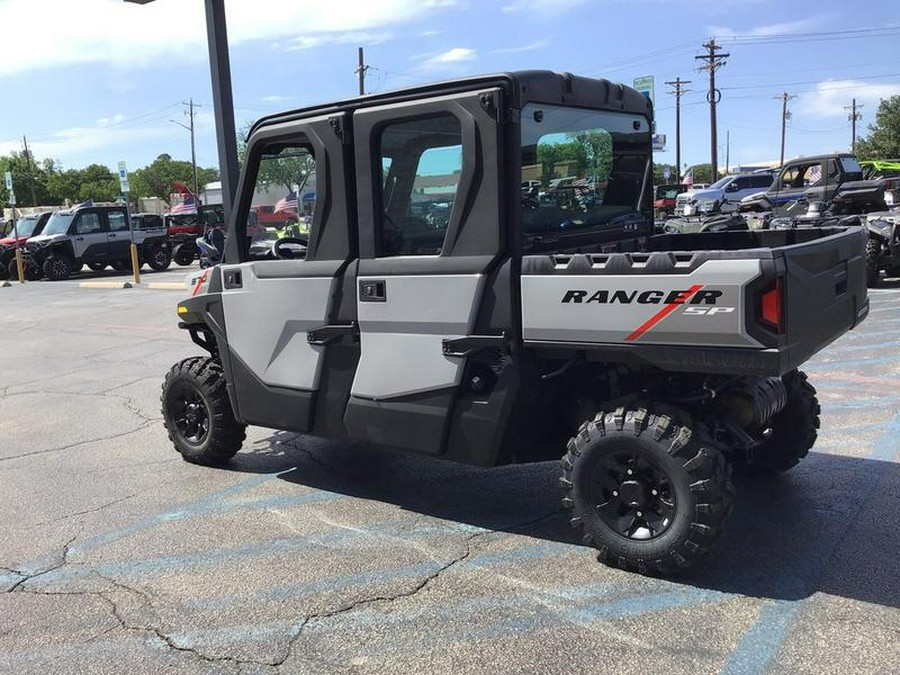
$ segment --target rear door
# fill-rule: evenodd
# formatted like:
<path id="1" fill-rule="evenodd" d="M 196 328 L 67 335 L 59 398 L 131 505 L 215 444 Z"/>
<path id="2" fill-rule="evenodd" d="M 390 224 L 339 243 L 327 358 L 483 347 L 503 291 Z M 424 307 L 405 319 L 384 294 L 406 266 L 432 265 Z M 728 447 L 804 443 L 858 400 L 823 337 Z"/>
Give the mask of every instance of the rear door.
<path id="1" fill-rule="evenodd" d="M 77 213 L 72 227 L 73 237 L 73 250 L 76 258 L 86 263 L 107 260 L 107 247 L 108 243 L 106 223 L 102 213 L 97 209 L 80 209 Z"/>
<path id="2" fill-rule="evenodd" d="M 438 97 L 414 105 L 382 106 L 354 113 L 360 245 L 357 299 L 361 352 L 345 417 L 348 434 L 354 438 L 430 454 L 441 454 L 446 447 L 449 422 L 462 382 L 469 350 L 449 342 L 472 336 L 488 279 L 500 251 L 498 125 L 494 115 L 501 107 L 499 89 L 491 89 Z"/>
<path id="3" fill-rule="evenodd" d="M 227 355 L 240 418 L 249 423 L 307 432 L 312 428 L 317 396 L 327 375 L 324 368 L 327 353 L 343 338 L 352 339 L 355 306 L 352 295 L 344 301 L 344 275 L 353 276 L 355 268 L 349 263 L 355 256 L 355 216 L 348 204 L 345 180 L 345 153 L 349 156 L 341 133 L 343 114 L 263 127 L 250 139 L 247 169 L 242 176 L 234 222 L 230 224 L 225 263 L 221 267 L 223 313 L 229 351 Z M 255 259 L 251 259 L 247 224 L 251 219 L 251 205 L 266 200 L 273 204 L 292 192 L 307 190 L 316 184 L 320 199 L 313 213 L 313 229 L 306 258 L 274 259 L 268 247 Z M 338 420 L 343 413 L 343 403 L 339 403 Z"/>
<path id="4" fill-rule="evenodd" d="M 130 232 L 126 212 L 123 208 L 122 210 L 110 210 L 106 212 L 108 231 L 107 237 L 108 241 L 106 252 L 107 259 L 112 261 L 119 260 L 130 260 Z"/>

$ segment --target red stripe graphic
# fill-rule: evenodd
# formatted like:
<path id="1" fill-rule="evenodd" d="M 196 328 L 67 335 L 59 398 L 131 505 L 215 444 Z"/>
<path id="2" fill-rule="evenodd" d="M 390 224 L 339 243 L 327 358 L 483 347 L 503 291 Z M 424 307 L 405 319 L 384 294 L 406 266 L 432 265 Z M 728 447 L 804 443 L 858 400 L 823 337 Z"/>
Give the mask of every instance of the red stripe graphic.
<path id="1" fill-rule="evenodd" d="M 625 340 L 627 342 L 635 341 L 661 321 L 672 312 L 680 305 L 684 304 L 696 293 L 704 287 L 700 284 L 695 284 L 679 295 L 676 301 L 668 304 L 657 313 L 632 332 Z"/>

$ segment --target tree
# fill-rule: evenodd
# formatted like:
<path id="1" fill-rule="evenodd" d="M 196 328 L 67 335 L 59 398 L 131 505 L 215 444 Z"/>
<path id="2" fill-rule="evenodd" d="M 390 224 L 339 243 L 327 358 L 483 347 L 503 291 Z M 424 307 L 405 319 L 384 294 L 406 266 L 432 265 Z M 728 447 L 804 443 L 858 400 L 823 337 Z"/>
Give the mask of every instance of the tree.
<path id="1" fill-rule="evenodd" d="M 694 183 L 701 183 L 710 184 L 714 182 L 712 175 L 712 168 L 710 163 L 701 164 L 693 165 L 692 170 L 692 175 Z"/>
<path id="2" fill-rule="evenodd" d="M 9 156 L 0 157 L 0 173 L 11 172 L 18 206 L 23 207 L 36 206 L 32 201 L 31 181 L 34 176 L 34 192 L 36 204 L 43 204 L 48 203 L 47 177 L 42 165 L 36 162 L 31 153 L 13 151 Z M 9 195 L 5 191 L 5 182 L 0 184 L 0 201 L 7 204 Z"/>
<path id="3" fill-rule="evenodd" d="M 299 195 L 315 170 L 315 160 L 310 151 L 292 146 L 288 146 L 276 155 L 264 155 L 261 160 L 257 171 L 256 188 L 267 188 L 274 185 L 284 187 L 287 192 L 297 190 Z M 239 163 L 243 171 L 247 156 L 247 144 L 246 140 L 253 123 L 251 122 L 244 125 L 238 135 L 238 151 Z"/>
<path id="4" fill-rule="evenodd" d="M 168 203 L 173 190 L 174 182 L 180 181 L 189 186 L 193 184 L 193 170 L 191 162 L 175 160 L 169 155 L 164 153 L 160 155 L 148 166 L 131 172 L 129 177 L 133 195 L 141 197 L 157 197 Z M 218 180 L 219 176 L 218 170 L 211 168 L 197 168 L 198 182 L 201 187 L 207 183 Z"/>
<path id="5" fill-rule="evenodd" d="M 886 99 L 882 99 L 877 110 L 875 123 L 868 126 L 868 136 L 858 139 L 856 151 L 860 159 L 873 160 L 900 159 L 900 95 L 896 95 Z"/>
<path id="6" fill-rule="evenodd" d="M 77 201 L 84 201 L 91 198 L 95 201 L 108 202 L 115 201 L 120 195 L 120 187 L 117 174 L 113 173 L 107 166 L 99 164 L 91 164 L 80 171 L 80 184 L 78 188 Z"/>
<path id="7" fill-rule="evenodd" d="M 658 185 L 677 184 L 679 181 L 678 169 L 673 165 L 665 164 L 654 164 L 653 169 L 653 181 L 654 185 Z M 669 168 L 669 176 L 667 180 L 664 176 L 664 169 Z"/>

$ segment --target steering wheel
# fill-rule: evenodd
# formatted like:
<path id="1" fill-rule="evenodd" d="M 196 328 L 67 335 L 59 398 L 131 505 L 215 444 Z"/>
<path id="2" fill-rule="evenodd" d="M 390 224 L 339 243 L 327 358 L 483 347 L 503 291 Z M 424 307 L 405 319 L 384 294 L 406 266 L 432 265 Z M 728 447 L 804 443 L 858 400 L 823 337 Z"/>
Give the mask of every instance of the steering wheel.
<path id="1" fill-rule="evenodd" d="M 305 258 L 308 244 L 308 240 L 304 238 L 294 237 L 285 237 L 280 239 L 275 240 L 272 246 L 272 253 L 276 259 L 301 259 Z"/>

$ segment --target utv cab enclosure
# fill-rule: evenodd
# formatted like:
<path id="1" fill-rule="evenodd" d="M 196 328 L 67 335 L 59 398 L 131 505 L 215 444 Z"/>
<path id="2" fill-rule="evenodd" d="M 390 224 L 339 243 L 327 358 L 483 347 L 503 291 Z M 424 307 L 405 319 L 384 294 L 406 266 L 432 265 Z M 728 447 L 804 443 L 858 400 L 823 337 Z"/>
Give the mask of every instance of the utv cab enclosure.
<path id="1" fill-rule="evenodd" d="M 186 461 L 224 464 L 240 449 L 247 424 L 355 440 L 482 466 L 560 458 L 563 504 L 585 543 L 598 547 L 600 560 L 644 573 L 669 573 L 687 566 L 719 537 L 732 502 L 731 468 L 764 474 L 787 470 L 805 456 L 816 439 L 819 409 L 814 390 L 796 367 L 867 316 L 863 232 L 861 228 L 653 235 L 652 104 L 634 89 L 603 80 L 538 71 L 477 77 L 354 99 L 263 118 L 250 130 L 247 159 L 229 224 L 224 263 L 206 271 L 177 310 L 182 326 L 208 354 L 176 363 L 163 383 L 163 416 L 170 438 Z M 255 193 L 302 184 L 313 174 L 316 200 L 304 259 L 290 239 L 278 240 L 273 260 L 252 260 L 246 227 Z M 550 190 L 552 180 L 573 179 Z"/>

